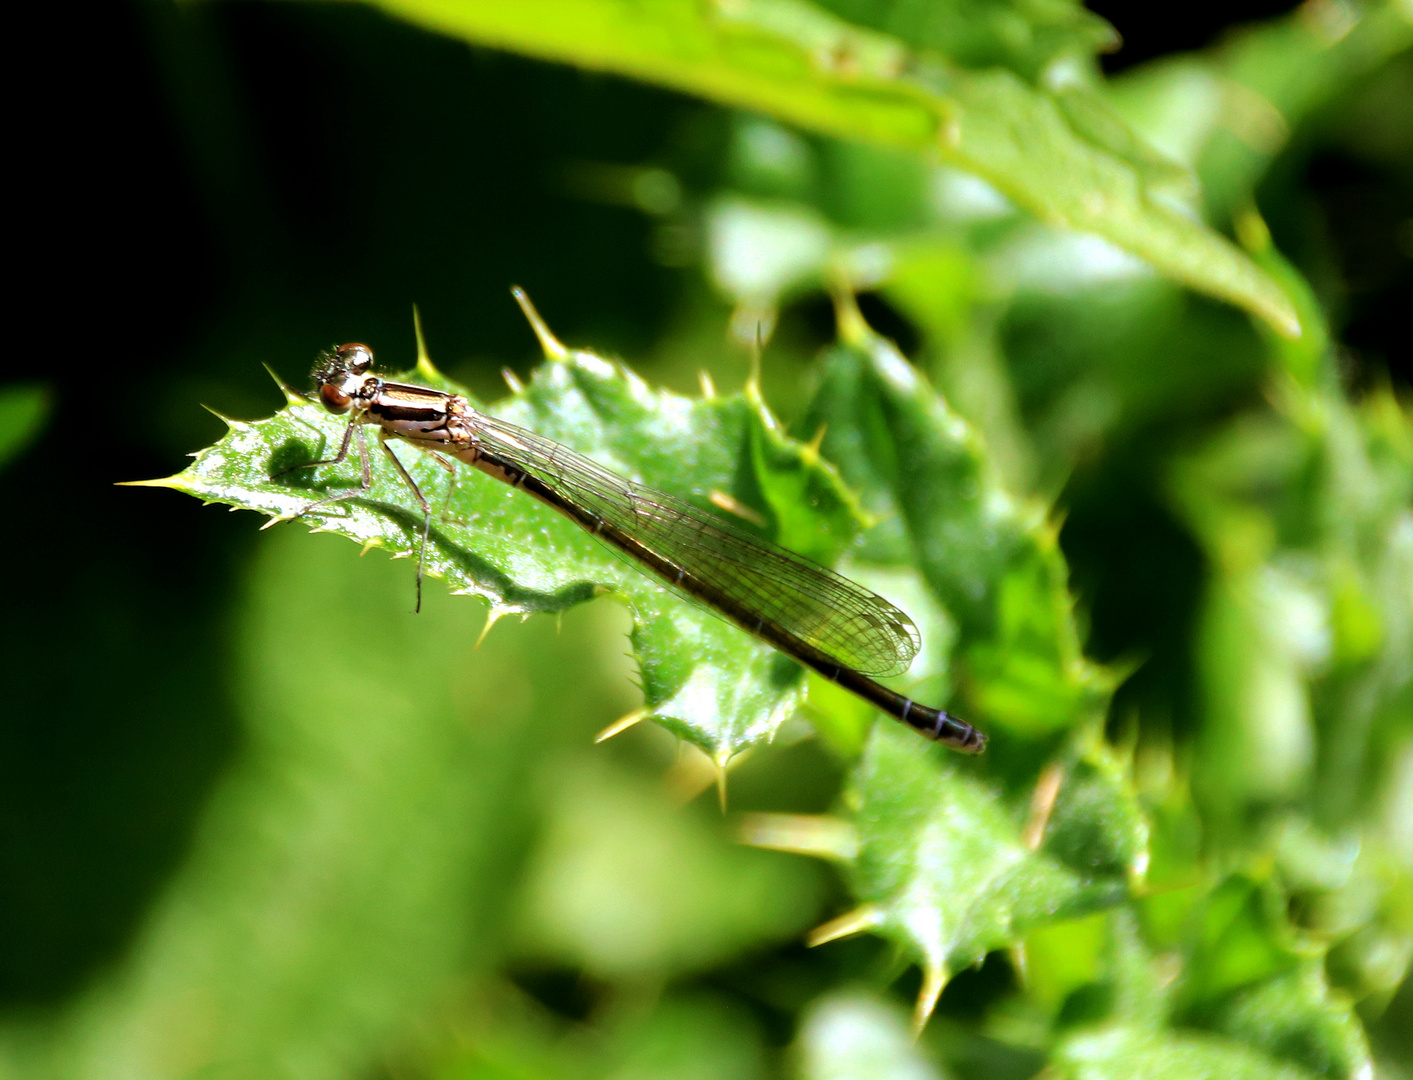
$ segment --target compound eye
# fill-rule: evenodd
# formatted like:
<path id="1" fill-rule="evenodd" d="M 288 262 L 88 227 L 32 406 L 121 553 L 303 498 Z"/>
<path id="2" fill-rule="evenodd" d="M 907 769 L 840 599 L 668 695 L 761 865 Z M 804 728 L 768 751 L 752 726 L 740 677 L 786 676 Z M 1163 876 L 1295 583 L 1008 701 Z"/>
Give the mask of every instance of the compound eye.
<path id="1" fill-rule="evenodd" d="M 341 414 L 347 412 L 351 406 L 352 398 L 340 386 L 325 382 L 320 387 L 320 395 L 322 403 L 329 412 L 336 414 Z"/>
<path id="2" fill-rule="evenodd" d="M 350 343 L 339 347 L 337 354 L 338 358 L 352 374 L 362 374 L 372 365 L 374 357 L 370 348 L 360 343 Z"/>

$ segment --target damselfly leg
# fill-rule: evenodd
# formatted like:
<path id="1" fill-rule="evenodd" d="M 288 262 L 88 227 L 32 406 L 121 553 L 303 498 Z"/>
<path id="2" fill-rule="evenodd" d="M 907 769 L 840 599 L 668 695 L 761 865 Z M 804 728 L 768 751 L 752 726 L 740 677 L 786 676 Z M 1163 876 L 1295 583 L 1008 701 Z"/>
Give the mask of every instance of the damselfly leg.
<path id="1" fill-rule="evenodd" d="M 294 470 L 341 464 L 347 459 L 351 445 L 356 435 L 361 475 L 360 487 L 340 492 L 308 504 L 292 516 L 291 520 L 295 520 L 323 507 L 339 503 L 368 493 L 372 484 L 371 464 L 366 443 L 365 429 L 356 416 L 346 427 L 339 451 L 335 457 L 288 467 L 273 475 L 278 477 Z M 426 550 L 430 534 L 431 509 L 428 501 L 409 472 L 390 446 L 387 434 L 380 429 L 379 440 L 381 447 L 416 500 L 423 514 L 423 523 L 418 553 L 415 612 L 420 612 Z M 433 457 L 454 476 L 454 466 L 440 455 L 433 453 Z"/>
<path id="2" fill-rule="evenodd" d="M 423 526 L 418 555 L 418 562 L 416 574 L 416 597 L 415 612 L 420 612 L 425 555 L 430 533 L 431 510 L 430 505 L 411 475 L 390 446 L 386 434 L 379 431 L 380 445 L 414 496 L 423 514 Z"/>

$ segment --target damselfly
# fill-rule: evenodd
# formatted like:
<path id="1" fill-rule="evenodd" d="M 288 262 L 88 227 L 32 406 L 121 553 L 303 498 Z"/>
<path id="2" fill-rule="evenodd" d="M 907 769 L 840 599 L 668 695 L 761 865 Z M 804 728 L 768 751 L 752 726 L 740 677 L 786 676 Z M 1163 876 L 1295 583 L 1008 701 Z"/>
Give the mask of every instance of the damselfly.
<path id="1" fill-rule="evenodd" d="M 417 579 L 419 607 L 423 559 L 431 528 L 431 506 L 389 442 L 397 439 L 430 453 L 451 471 L 454 458 L 539 499 L 671 587 L 934 740 L 971 754 L 983 751 L 987 736 L 949 713 L 922 705 L 874 680 L 904 671 L 919 649 L 920 637 L 912 619 L 885 599 L 833 571 L 746 532 L 678 497 L 638 484 L 553 441 L 474 409 L 465 397 L 424 387 L 385 381 L 373 373 L 373 353 L 356 342 L 325 354 L 313 373 L 320 401 L 331 413 L 350 416 L 337 455 L 299 468 L 343 463 L 356 439 L 361 468 L 362 486 L 310 504 L 302 514 L 367 493 L 372 483 L 365 427 L 377 427 L 380 446 L 422 509 L 423 525 Z"/>

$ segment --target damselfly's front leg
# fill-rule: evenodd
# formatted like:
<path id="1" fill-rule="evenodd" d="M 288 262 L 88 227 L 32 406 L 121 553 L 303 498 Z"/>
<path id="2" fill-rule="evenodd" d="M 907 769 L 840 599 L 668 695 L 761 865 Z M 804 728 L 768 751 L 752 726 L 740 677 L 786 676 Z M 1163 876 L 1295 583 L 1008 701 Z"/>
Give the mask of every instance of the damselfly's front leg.
<path id="1" fill-rule="evenodd" d="M 311 468 L 331 464 L 340 464 L 346 460 L 355 428 L 359 428 L 360 453 L 363 463 L 364 489 L 369 486 L 370 476 L 360 423 L 360 416 L 353 416 L 346 426 L 338 452 L 336 457 L 288 466 L 273 474 L 271 478 L 275 479 L 297 469 Z"/>
<path id="2" fill-rule="evenodd" d="M 421 541 L 419 546 L 416 579 L 416 602 L 415 611 L 420 612 L 425 554 L 429 538 L 431 515 L 430 505 L 411 475 L 392 449 L 386 434 L 380 431 L 380 443 L 384 452 L 394 465 L 404 481 L 413 494 L 423 512 L 423 527 Z M 433 457 L 442 460 L 439 455 L 433 453 Z"/>
<path id="3" fill-rule="evenodd" d="M 356 430 L 361 472 L 361 487 L 337 493 L 307 505 L 291 516 L 290 520 L 298 519 L 322 507 L 343 501 L 367 493 L 371 487 L 371 467 L 363 428 L 356 417 L 347 426 L 338 454 L 333 458 L 291 466 L 275 474 L 272 478 L 281 476 L 295 469 L 312 468 L 317 466 L 341 464 L 347 457 Z M 266 524 L 265 528 L 281 519 L 277 518 Z"/>
<path id="4" fill-rule="evenodd" d="M 308 504 L 292 516 L 290 520 L 295 520 L 321 508 L 368 493 L 372 484 L 371 467 L 364 427 L 355 417 L 347 426 L 338 452 L 335 457 L 288 467 L 273 475 L 277 477 L 295 469 L 340 464 L 346 460 L 356 432 L 362 482 L 358 488 L 342 491 Z M 429 540 L 431 515 L 430 505 L 411 475 L 389 445 L 387 435 L 379 430 L 380 445 L 413 495 L 423 513 L 423 527 L 418 553 L 415 611 L 420 612 L 426 546 Z M 433 452 L 432 456 L 454 476 L 454 465 L 442 456 Z M 280 519 L 273 519 L 268 525 Z"/>

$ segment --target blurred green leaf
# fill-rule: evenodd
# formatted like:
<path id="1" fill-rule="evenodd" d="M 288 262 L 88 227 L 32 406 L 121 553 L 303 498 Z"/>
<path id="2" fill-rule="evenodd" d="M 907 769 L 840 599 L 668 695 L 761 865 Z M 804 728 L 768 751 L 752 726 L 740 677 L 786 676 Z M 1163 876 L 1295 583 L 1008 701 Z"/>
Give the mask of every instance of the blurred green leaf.
<path id="1" fill-rule="evenodd" d="M 1357 1017 L 1349 1005 L 1332 999 L 1319 965 L 1305 965 L 1302 970 L 1272 979 L 1233 997 L 1219 1013 L 1214 1028 L 1226 1035 L 1260 1049 L 1274 1057 L 1296 1063 L 1317 1076 L 1351 1080 L 1371 1075 L 1373 1068 L 1366 1037 Z"/>
<path id="2" fill-rule="evenodd" d="M 1145 1046 L 1161 1039 L 1182 1046 L 1200 1030 L 1230 1037 L 1230 1046 L 1255 1049 L 1274 1061 L 1295 1065 L 1312 1075 L 1347 1080 L 1369 1074 L 1371 1063 L 1366 1038 L 1348 1002 L 1329 992 L 1321 969 L 1318 946 L 1298 947 L 1278 905 L 1279 893 L 1271 884 L 1236 874 L 1210 892 L 1192 925 L 1176 985 L 1176 956 L 1161 957 L 1147 948 L 1127 909 L 1066 926 L 1044 928 L 1027 938 L 1027 960 L 1036 967 L 1031 983 L 1053 1002 L 1060 992 L 1069 991 L 1060 1025 L 1076 1032 L 1057 1055 L 1080 1069 L 1073 1075 L 1109 1075 L 1075 1058 L 1112 1058 L 1102 1068 L 1129 1068 L 1131 1075 L 1147 1075 Z M 1203 1037 L 1192 1042 L 1192 1067 L 1218 1045 Z M 1092 932 L 1107 927 L 1107 941 L 1100 952 Z M 1108 1025 L 1105 1035 L 1088 1031 L 1096 1024 Z"/>
<path id="3" fill-rule="evenodd" d="M 918 49 L 934 49 L 966 66 L 980 68 L 1005 65 L 1026 79 L 1039 79 L 1052 64 L 1082 60 L 1118 45 L 1118 36 L 1106 21 L 1072 0 L 1007 0 L 995 3 L 984 0 L 821 0 L 820 6 L 853 23 L 893 35 Z"/>
<path id="4" fill-rule="evenodd" d="M 1043 1010 L 1054 1016 L 1074 991 L 1101 981 L 1105 970 L 1106 948 L 1110 925 L 1110 912 L 1101 912 L 1076 919 L 1044 924 L 1033 929 L 1022 939 L 1027 992 Z"/>
<path id="5" fill-rule="evenodd" d="M 1241 207 L 1293 132 L 1320 109 L 1390 57 L 1413 46 L 1413 21 L 1403 0 L 1378 1 L 1357 6 L 1332 5 L 1297 11 L 1282 20 L 1236 33 L 1217 54 L 1219 76 L 1225 83 L 1220 126 L 1215 130 L 1197 166 L 1208 194 L 1209 210 L 1217 220 Z"/>
<path id="6" fill-rule="evenodd" d="M 1211 220 L 1223 221 L 1245 209 L 1263 175 L 1297 130 L 1325 105 L 1391 57 L 1413 45 L 1413 22 L 1400 0 L 1362 4 L 1323 4 L 1300 8 L 1281 19 L 1243 28 L 1205 55 L 1179 54 L 1134 70 L 1116 80 L 1110 99 L 1127 121 L 1170 156 L 1195 168 L 1202 179 L 1207 210 Z"/>
<path id="7" fill-rule="evenodd" d="M 0 388 L 0 466 L 21 452 L 41 431 L 49 411 L 50 397 L 48 389 L 41 384 L 12 384 Z"/>
<path id="8" fill-rule="evenodd" d="M 1323 968 L 1324 945 L 1299 933 L 1287 920 L 1285 895 L 1273 878 L 1259 880 L 1247 874 L 1233 874 L 1213 889 L 1196 913 L 1189 930 L 1184 971 L 1176 989 L 1175 1009 L 1182 1021 L 1231 1036 L 1276 1058 L 1293 1062 L 1321 1077 L 1350 1078 L 1368 1075 L 1371 1065 L 1367 1041 L 1348 1001 L 1329 991 Z"/>
<path id="9" fill-rule="evenodd" d="M 417 619 L 407 612 L 405 579 L 385 564 L 340 558 L 329 542 L 291 535 L 269 537 L 239 608 L 235 631 L 237 704 L 245 726 L 242 753 L 214 792 L 187 856 L 134 942 L 130 961 L 85 993 L 42 1037 L 21 1042 L 20 1076 L 95 1080 L 135 1075 L 154 1080 L 206 1074 L 285 1080 L 333 1080 L 398 1035 L 409 1020 L 445 994 L 460 970 L 477 970 L 500 956 L 498 917 L 530 810 L 521 795 L 530 758 L 522 724 L 474 724 L 475 700 L 458 692 L 469 662 L 476 621 L 468 605 L 434 603 Z"/>
<path id="10" fill-rule="evenodd" d="M 1032 491 L 1036 470 L 1034 439 L 1022 423 L 1014 380 L 995 334 L 1001 289 L 992 274 L 968 247 L 955 241 L 933 239 L 895 244 L 893 264 L 883 291 L 922 331 L 927 353 L 920 363 L 937 380 L 938 388 L 954 408 L 976 426 L 984 440 L 993 465 L 1009 491 Z"/>
<path id="11" fill-rule="evenodd" d="M 816 284 L 834 252 L 834 240 L 827 224 L 816 214 L 794 204 L 772 205 L 731 197 L 719 200 L 709 211 L 707 224 L 710 240 L 710 263 L 715 285 L 740 306 L 764 320 L 782 295 L 804 283 Z"/>
<path id="12" fill-rule="evenodd" d="M 1387 827 L 1366 812 L 1402 782 L 1398 754 L 1407 743 L 1413 699 L 1413 563 L 1407 556 L 1413 498 L 1413 424 L 1386 389 L 1377 388 L 1356 408 L 1336 389 L 1323 319 L 1305 283 L 1274 253 L 1262 222 L 1249 213 L 1238 227 L 1300 302 L 1312 333 L 1301 343 L 1267 342 L 1278 364 L 1271 409 L 1247 412 L 1174 465 L 1172 488 L 1175 500 L 1207 550 L 1212 567 L 1199 638 L 1205 721 L 1193 765 L 1193 788 L 1202 810 L 1208 847 L 1245 856 L 1247 870 L 1227 875 L 1203 900 L 1188 907 L 1184 970 L 1175 995 L 1182 1020 L 1230 1036 L 1323 1077 L 1361 1077 L 1373 1068 L 1367 1038 L 1348 1001 L 1328 980 L 1358 995 L 1380 995 L 1405 976 L 1413 945 L 1407 901 L 1409 865 L 1391 856 Z"/>
<path id="13" fill-rule="evenodd" d="M 1043 850 L 1086 879 L 1101 877 L 1118 878 L 1141 875 L 1148 864 L 1149 826 L 1125 768 L 1114 752 L 1097 742 L 1073 763 L 1056 770 L 1057 791 L 1043 837 Z"/>
<path id="14" fill-rule="evenodd" d="M 609 1075 L 615 1080 L 752 1080 L 767 1075 L 767 1056 L 754 1018 L 741 1007 L 702 993 L 673 996 L 659 1003 L 648 1015 L 631 1017 L 614 1032 Z"/>
<path id="15" fill-rule="evenodd" d="M 633 774 L 614 774 L 602 769 L 560 767 L 547 784 L 545 833 L 528 873 L 520 902 L 521 950 L 533 960 L 556 962 L 610 981 L 659 978 L 718 965 L 745 948 L 797 936 L 816 917 L 819 883 L 812 863 L 735 846 L 687 807 L 665 815 L 662 794 L 646 789 Z"/>
<path id="16" fill-rule="evenodd" d="M 1413 958 L 1413 862 L 1402 833 L 1413 819 L 1400 809 L 1407 798 L 1405 783 L 1411 758 L 1405 749 L 1385 781 L 1382 804 L 1361 829 L 1329 835 L 1302 816 L 1291 816 L 1279 833 L 1276 862 L 1298 926 L 1328 946 L 1325 968 L 1332 985 L 1371 1012 L 1380 1009 L 1404 977 Z"/>
<path id="17" fill-rule="evenodd" d="M 1170 965 L 1163 964 L 1148 947 L 1132 911 L 1127 905 L 1076 920 L 1041 926 L 1029 934 L 1023 944 L 1025 978 L 1028 994 L 1044 1009 L 1056 1032 L 1082 1030 L 1100 1023 L 1121 1023 L 1134 1029 L 1159 1030 L 1168 1018 Z"/>
<path id="18" fill-rule="evenodd" d="M 1192 927 L 1181 995 L 1192 1012 L 1214 1011 L 1231 991 L 1257 984 L 1293 970 L 1313 953 L 1296 942 L 1280 908 L 1281 896 L 1271 880 L 1256 880 L 1245 874 L 1233 874 L 1209 892 Z"/>
<path id="19" fill-rule="evenodd" d="M 461 997 L 449 1036 L 422 1049 L 415 1063 L 402 1065 L 394 1075 L 426 1076 L 438 1080 L 583 1080 L 600 1077 L 610 1080 L 739 1080 L 774 1075 L 757 1019 L 727 995 L 698 989 L 670 991 L 656 998 L 640 998 L 604 1017 L 592 1033 L 583 1025 L 568 1022 L 512 983 L 486 980 Z"/>
<path id="20" fill-rule="evenodd" d="M 466 467 L 450 477 L 425 455 L 403 451 L 407 466 L 435 507 L 425 569 L 459 593 L 483 596 L 496 617 L 509 613 L 558 612 L 610 589 L 627 601 L 635 614 L 633 641 L 647 706 L 658 719 L 721 760 L 771 733 L 793 712 L 803 693 L 802 671 L 796 664 L 710 614 L 671 596 L 562 516 Z M 649 480 L 708 507 L 712 492 L 722 492 L 771 523 L 771 538 L 820 561 L 833 563 L 859 524 L 853 499 L 815 455 L 783 435 L 754 390 L 697 401 L 652 389 L 621 367 L 577 350 L 537 371 L 528 388 L 495 406 L 494 414 L 578 449 L 629 475 Z M 358 486 L 356 453 L 339 468 L 281 470 L 333 454 L 347 422 L 295 396 L 287 410 L 266 421 L 232 422 L 230 432 L 180 475 L 158 483 L 205 499 L 281 517 L 293 516 L 327 495 Z M 401 478 L 374 453 L 371 492 L 304 515 L 315 530 L 332 531 L 399 556 L 416 555 L 422 514 Z M 418 377 L 456 392 L 429 367 Z"/>
<path id="21" fill-rule="evenodd" d="M 1273 1061 L 1233 1040 L 1185 1033 L 1137 1031 L 1120 1027 L 1093 1033 L 1079 1034 L 1061 1044 L 1051 1061 L 1054 1075 L 1065 1080 L 1127 1080 L 1140 1076 L 1150 1080 L 1308 1080 L 1310 1073 Z"/>
<path id="22" fill-rule="evenodd" d="M 642 6 L 621 0 L 560 0 L 530 8 L 490 3 L 451 3 L 446 0 L 385 0 L 381 7 L 414 22 L 472 42 L 631 76 L 769 114 L 824 134 L 876 142 L 943 160 L 981 176 L 1044 221 L 1100 235 L 1185 284 L 1251 310 L 1288 336 L 1300 333 L 1293 309 L 1279 287 L 1234 246 L 1148 189 L 1170 185 L 1175 168 L 1151 169 L 1158 156 L 1141 145 L 1099 99 L 1079 91 L 1050 95 L 1002 68 L 968 71 L 940 52 L 913 53 L 906 41 L 843 21 L 806 0 L 720 0 L 711 8 L 686 0 Z M 1084 40 L 1098 24 L 1076 6 L 1028 7 L 1027 15 L 1056 13 Z M 905 27 L 925 34 L 917 17 L 899 15 Z M 1016 21 L 993 5 L 985 6 L 1003 22 Z"/>
<path id="23" fill-rule="evenodd" d="M 1329 824 L 1338 824 L 1358 802 L 1383 790 L 1388 750 L 1407 736 L 1413 679 L 1413 565 L 1408 538 L 1413 518 L 1413 424 L 1387 391 L 1375 391 L 1358 411 L 1325 385 L 1308 390 L 1289 383 L 1278 394 L 1276 414 L 1249 417 L 1221 433 L 1174 468 L 1173 494 L 1218 568 L 1207 603 L 1203 644 L 1204 682 L 1214 722 L 1205 729 L 1206 749 L 1198 764 L 1197 783 L 1210 806 L 1225 812 L 1309 789 Z"/>

